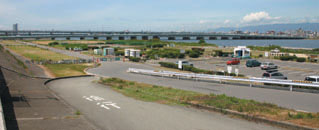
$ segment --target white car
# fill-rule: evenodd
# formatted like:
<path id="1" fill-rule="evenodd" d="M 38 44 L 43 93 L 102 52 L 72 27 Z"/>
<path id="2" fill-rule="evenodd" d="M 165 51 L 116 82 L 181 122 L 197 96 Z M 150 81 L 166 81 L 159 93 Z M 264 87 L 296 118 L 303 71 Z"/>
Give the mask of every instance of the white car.
<path id="1" fill-rule="evenodd" d="M 276 69 L 279 67 L 273 63 L 269 62 L 265 62 L 260 65 L 260 66 L 262 70 L 275 69 Z"/>
<path id="2" fill-rule="evenodd" d="M 305 81 L 309 81 L 313 83 L 319 83 L 319 76 L 307 76 L 305 79 Z"/>

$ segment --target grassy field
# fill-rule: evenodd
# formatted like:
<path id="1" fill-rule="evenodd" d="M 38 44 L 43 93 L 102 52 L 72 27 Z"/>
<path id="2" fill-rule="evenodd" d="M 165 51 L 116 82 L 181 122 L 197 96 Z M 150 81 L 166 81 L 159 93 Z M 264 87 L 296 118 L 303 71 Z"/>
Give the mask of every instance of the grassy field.
<path id="1" fill-rule="evenodd" d="M 19 43 L 14 40 L 2 40 L 1 43 L 13 45 L 17 44 L 21 44 L 23 43 Z"/>
<path id="2" fill-rule="evenodd" d="M 56 77 L 59 77 L 72 76 L 85 75 L 84 69 L 88 67 L 92 66 L 92 64 L 45 64 L 47 65 L 43 65 Z"/>
<path id="3" fill-rule="evenodd" d="M 218 95 L 212 94 L 208 95 L 195 92 L 176 89 L 169 87 L 165 87 L 135 82 L 131 81 L 123 80 L 116 78 L 101 78 L 98 83 L 104 84 L 109 86 L 113 89 L 127 96 L 137 99 L 145 101 L 154 102 L 165 104 L 178 105 L 184 105 L 197 104 L 206 106 L 210 106 L 223 109 L 227 109 L 232 110 L 246 114 L 259 117 L 263 117 L 268 119 L 280 121 L 284 121 L 296 124 L 315 128 L 319 128 L 319 113 L 314 113 L 298 112 L 294 110 L 279 107 L 273 104 L 267 103 L 263 103 L 251 100 L 241 99 L 235 97 L 231 97 L 224 95 Z"/>
<path id="4" fill-rule="evenodd" d="M 65 59 L 77 59 L 77 58 L 61 54 L 57 53 L 47 50 L 36 47 L 30 46 L 7 46 L 8 48 L 17 53 L 25 57 L 36 61 L 47 60 L 57 61 Z"/>
<path id="5" fill-rule="evenodd" d="M 57 42 L 63 43 L 78 44 L 91 44 L 102 43 L 100 42 L 104 43 L 106 41 L 91 40 L 61 40 L 63 41 L 59 41 Z M 26 42 L 30 42 L 38 44 L 47 45 L 52 42 L 56 42 L 53 40 L 36 40 L 34 41 L 28 41 Z"/>

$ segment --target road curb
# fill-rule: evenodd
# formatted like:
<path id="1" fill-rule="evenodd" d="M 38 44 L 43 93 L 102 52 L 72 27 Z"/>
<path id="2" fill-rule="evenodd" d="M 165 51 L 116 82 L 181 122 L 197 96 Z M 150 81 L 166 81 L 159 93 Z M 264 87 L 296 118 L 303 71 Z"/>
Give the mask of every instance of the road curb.
<path id="1" fill-rule="evenodd" d="M 246 114 L 231 110 L 218 108 L 209 106 L 205 106 L 197 104 L 189 104 L 192 106 L 196 108 L 202 109 L 210 111 L 213 111 L 225 114 L 226 115 L 232 115 L 240 117 L 249 121 L 253 121 L 267 124 L 280 127 L 289 129 L 294 130 L 319 130 L 318 128 L 312 128 L 304 126 L 293 124 L 288 122 L 272 120 L 261 117 L 254 116 Z"/>
<path id="2" fill-rule="evenodd" d="M 55 80 L 66 79 L 73 78 L 86 77 L 94 77 L 94 75 L 80 75 L 78 76 L 69 76 L 63 77 L 53 78 L 45 81 L 44 84 L 45 85 L 46 85 L 50 82 Z"/>

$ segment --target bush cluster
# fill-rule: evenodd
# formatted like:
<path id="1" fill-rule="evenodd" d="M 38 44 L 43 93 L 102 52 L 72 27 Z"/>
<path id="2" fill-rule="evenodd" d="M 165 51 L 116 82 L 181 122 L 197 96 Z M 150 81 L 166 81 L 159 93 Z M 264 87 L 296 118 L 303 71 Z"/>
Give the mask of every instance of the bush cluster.
<path id="1" fill-rule="evenodd" d="M 292 61 L 298 58 L 295 56 L 282 56 L 278 59 L 285 61 Z"/>
<path id="2" fill-rule="evenodd" d="M 197 73 L 211 74 L 216 75 L 223 75 L 226 73 L 215 71 L 206 70 L 202 69 L 187 65 L 183 65 L 183 70 L 192 72 Z M 163 67 L 171 68 L 176 69 L 178 69 L 178 64 L 167 62 L 159 62 L 159 64 Z M 234 73 L 230 73 L 232 74 L 227 74 L 231 76 L 236 76 L 236 74 Z M 238 75 L 240 77 L 244 77 L 244 75 L 240 75 L 242 74 Z"/>
<path id="3" fill-rule="evenodd" d="M 146 56 L 147 54 L 146 58 L 150 59 L 154 59 L 158 58 L 156 56 L 163 58 L 184 58 L 185 56 L 185 54 L 180 53 L 180 50 L 178 49 L 153 49 L 151 50 L 146 52 Z"/>
<path id="4" fill-rule="evenodd" d="M 48 45 L 50 46 L 59 45 L 59 43 L 57 42 L 50 42 Z"/>
<path id="5" fill-rule="evenodd" d="M 135 57 L 129 57 L 129 60 L 133 62 L 138 62 L 142 59 Z"/>

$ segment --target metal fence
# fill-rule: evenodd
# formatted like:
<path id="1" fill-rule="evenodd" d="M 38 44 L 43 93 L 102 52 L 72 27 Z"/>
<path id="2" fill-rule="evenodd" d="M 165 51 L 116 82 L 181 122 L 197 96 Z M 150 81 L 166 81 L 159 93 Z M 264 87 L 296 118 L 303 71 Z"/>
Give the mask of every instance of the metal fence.
<path id="1" fill-rule="evenodd" d="M 126 71 L 132 73 L 137 73 L 149 75 L 165 77 L 178 78 L 178 79 L 183 78 L 198 80 L 211 80 L 221 82 L 219 83 L 230 81 L 245 82 L 252 86 L 254 82 L 255 83 L 273 84 L 280 85 L 285 85 L 290 87 L 290 91 L 292 91 L 294 86 L 305 87 L 315 88 L 319 88 L 319 84 L 308 82 L 303 81 L 285 80 L 274 79 L 260 78 L 252 77 L 246 78 L 242 78 L 230 76 L 211 75 L 207 74 L 186 73 L 167 71 L 158 71 L 142 69 L 130 68 Z"/>

